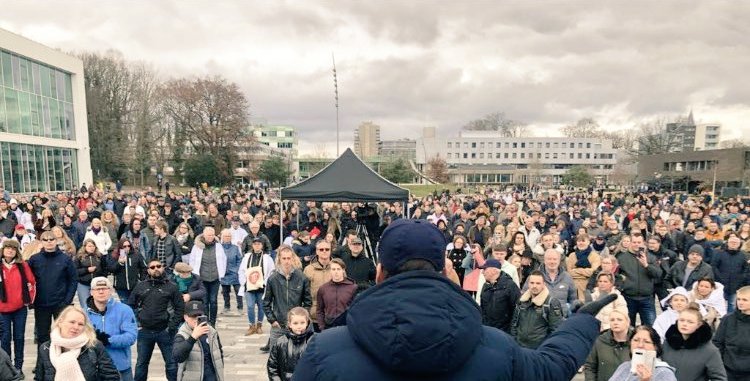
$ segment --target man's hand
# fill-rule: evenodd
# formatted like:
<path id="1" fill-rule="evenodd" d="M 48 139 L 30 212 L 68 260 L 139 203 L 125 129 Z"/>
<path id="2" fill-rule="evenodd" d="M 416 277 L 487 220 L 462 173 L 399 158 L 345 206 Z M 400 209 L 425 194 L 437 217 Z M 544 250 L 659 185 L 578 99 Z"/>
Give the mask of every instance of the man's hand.
<path id="1" fill-rule="evenodd" d="M 207 323 L 203 323 L 200 325 L 196 326 L 193 330 L 191 335 L 195 340 L 199 340 L 200 337 L 207 334 L 210 330 L 210 325 Z"/>
<path id="2" fill-rule="evenodd" d="M 272 325 L 273 328 L 280 328 L 280 326 L 278 322 L 273 322 Z"/>
<path id="3" fill-rule="evenodd" d="M 645 253 L 640 253 L 637 258 L 638 258 L 639 263 L 644 267 L 648 267 L 648 263 L 647 256 Z"/>
<path id="4" fill-rule="evenodd" d="M 598 300 L 591 302 L 585 304 L 573 312 L 589 314 L 595 317 L 600 311 L 603 308 L 607 305 L 613 302 L 617 299 L 617 294 L 610 294 L 604 297 L 603 297 Z"/>
<path id="5" fill-rule="evenodd" d="M 110 335 L 105 332 L 99 330 L 95 330 L 97 340 L 101 342 L 105 347 L 110 345 L 109 341 Z"/>

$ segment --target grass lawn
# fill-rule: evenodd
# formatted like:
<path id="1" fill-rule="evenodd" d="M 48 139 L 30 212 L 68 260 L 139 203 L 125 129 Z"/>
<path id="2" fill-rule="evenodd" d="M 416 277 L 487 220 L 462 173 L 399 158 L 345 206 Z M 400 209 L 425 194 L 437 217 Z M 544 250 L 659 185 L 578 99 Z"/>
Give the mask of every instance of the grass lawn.
<path id="1" fill-rule="evenodd" d="M 425 196 L 430 195 L 435 191 L 439 193 L 443 190 L 447 189 L 454 193 L 457 188 L 460 188 L 455 184 L 435 184 L 431 185 L 413 184 L 398 184 L 402 187 L 410 190 L 411 194 L 415 197 L 420 198 Z"/>

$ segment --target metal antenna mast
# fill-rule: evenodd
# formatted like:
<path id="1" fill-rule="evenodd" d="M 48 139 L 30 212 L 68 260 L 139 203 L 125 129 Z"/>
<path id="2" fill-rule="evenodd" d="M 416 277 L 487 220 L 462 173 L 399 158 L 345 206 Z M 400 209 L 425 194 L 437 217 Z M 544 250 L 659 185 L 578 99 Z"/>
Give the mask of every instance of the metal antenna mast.
<path id="1" fill-rule="evenodd" d="M 339 99 L 338 95 L 337 74 L 335 62 L 335 57 L 332 51 L 333 71 L 334 86 L 335 94 L 336 120 L 336 157 L 338 157 L 340 153 L 339 148 Z"/>

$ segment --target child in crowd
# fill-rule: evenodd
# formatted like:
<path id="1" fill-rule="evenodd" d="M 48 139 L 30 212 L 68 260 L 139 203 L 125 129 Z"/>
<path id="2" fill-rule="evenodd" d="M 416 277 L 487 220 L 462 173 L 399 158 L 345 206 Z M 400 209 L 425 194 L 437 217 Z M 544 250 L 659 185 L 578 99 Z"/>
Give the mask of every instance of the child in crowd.
<path id="1" fill-rule="evenodd" d="M 288 331 L 278 339 L 271 349 L 267 365 L 267 370 L 270 381 L 282 381 L 291 380 L 296 365 L 306 348 L 309 341 L 313 334 L 310 315 L 306 309 L 301 307 L 295 307 L 290 310 L 287 316 L 287 323 Z"/>

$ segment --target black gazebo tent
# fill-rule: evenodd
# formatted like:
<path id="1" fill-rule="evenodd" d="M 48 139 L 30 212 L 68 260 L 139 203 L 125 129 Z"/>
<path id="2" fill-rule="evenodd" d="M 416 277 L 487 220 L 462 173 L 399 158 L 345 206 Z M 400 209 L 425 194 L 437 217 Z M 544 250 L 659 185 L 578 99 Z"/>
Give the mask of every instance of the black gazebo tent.
<path id="1" fill-rule="evenodd" d="M 341 156 L 312 177 L 299 183 L 279 190 L 282 206 L 284 199 L 291 200 L 321 201 L 328 202 L 360 202 L 399 201 L 403 202 L 405 213 L 410 191 L 397 186 L 381 176 L 365 164 L 353 153 L 351 149 L 347 149 Z M 369 238 L 364 246 L 374 256 L 374 250 L 369 245 Z M 280 236 L 283 241 L 283 230 Z"/>
<path id="2" fill-rule="evenodd" d="M 390 182 L 375 172 L 358 158 L 351 150 L 347 149 L 341 156 L 312 177 L 294 185 L 281 189 L 280 199 L 338 202 L 348 202 L 407 201 L 409 197 L 409 191 Z"/>

